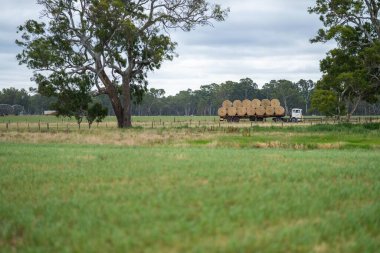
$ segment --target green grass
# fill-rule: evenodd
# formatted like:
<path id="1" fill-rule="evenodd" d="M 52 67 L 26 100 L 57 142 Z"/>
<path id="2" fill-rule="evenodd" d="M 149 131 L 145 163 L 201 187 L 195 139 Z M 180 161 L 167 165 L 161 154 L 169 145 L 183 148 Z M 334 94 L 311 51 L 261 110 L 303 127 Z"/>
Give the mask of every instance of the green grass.
<path id="1" fill-rule="evenodd" d="M 274 149 L 243 149 L 227 148 L 129 147 L 50 144 L 18 144 L 1 142 L 0 150 L 0 252 L 376 252 L 380 247 L 380 158 L 378 150 L 315 150 L 305 151 Z"/>
<path id="2" fill-rule="evenodd" d="M 370 132 L 365 134 L 349 133 L 346 132 L 342 133 L 329 133 L 331 132 L 323 133 L 324 132 L 316 133 L 286 133 L 282 132 L 252 132 L 251 136 L 237 135 L 232 134 L 230 135 L 224 135 L 217 137 L 217 146 L 224 147 L 254 148 L 267 147 L 272 148 L 311 149 L 344 149 L 351 148 L 374 149 L 380 150 L 380 134 L 377 132 Z M 198 144 L 202 143 L 198 140 L 197 140 Z"/>
<path id="3" fill-rule="evenodd" d="M 132 121 L 137 123 L 142 122 L 171 122 L 188 122 L 192 121 L 194 125 L 195 124 L 200 121 L 217 122 L 219 121 L 219 117 L 216 115 L 212 116 L 132 116 Z M 40 121 L 45 123 L 76 122 L 74 117 L 70 118 L 66 117 L 46 116 L 42 115 L 21 115 L 19 116 L 8 116 L 0 117 L 0 123 L 5 123 L 9 122 L 13 123 L 22 122 L 36 123 Z M 353 116 L 352 119 L 354 120 L 360 117 L 362 120 L 371 118 L 374 119 L 376 118 L 378 120 L 380 116 Z M 116 123 L 117 121 L 115 116 L 109 116 L 104 119 L 104 122 L 111 122 Z M 325 120 L 328 119 L 332 122 L 332 119 L 324 117 L 309 116 L 305 116 L 305 120 L 312 119 L 316 119 L 320 118 Z M 318 119 L 316 123 L 320 122 Z M 268 122 L 272 120 L 269 119 Z M 84 118 L 84 122 L 86 121 Z"/>
<path id="4" fill-rule="evenodd" d="M 65 126 L 60 126 L 59 130 L 52 124 L 49 130 L 44 126 L 40 131 L 35 127 L 28 130 L 25 125 L 18 128 L 14 126 L 8 130 L 0 128 L 0 142 L 31 143 L 102 144 L 113 144 L 125 146 L 141 146 L 148 147 L 157 146 L 174 147 L 183 146 L 190 147 L 197 146 L 233 148 L 272 148 L 295 149 L 357 149 L 380 150 L 380 123 L 373 123 L 369 124 L 348 124 L 326 125 L 298 126 L 283 127 L 279 126 L 265 127 L 260 126 L 244 127 L 235 126 L 231 127 L 197 127 L 171 127 L 145 128 L 140 126 L 129 129 L 123 129 L 99 127 L 88 128 L 84 127 L 80 130 L 74 127 L 67 130 Z"/>

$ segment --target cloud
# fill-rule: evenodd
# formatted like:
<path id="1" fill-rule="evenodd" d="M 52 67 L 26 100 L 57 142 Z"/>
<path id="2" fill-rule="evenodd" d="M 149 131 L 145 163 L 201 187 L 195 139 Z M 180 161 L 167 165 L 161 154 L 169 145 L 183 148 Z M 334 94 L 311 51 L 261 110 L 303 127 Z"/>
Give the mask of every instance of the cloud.
<path id="1" fill-rule="evenodd" d="M 231 12 L 226 22 L 216 24 L 212 27 L 203 27 L 189 33 L 177 31 L 172 36 L 179 44 L 177 51 L 180 55 L 173 62 L 164 64 L 163 68 L 150 76 L 150 83 L 155 87 L 163 88 L 173 95 L 177 89 L 197 88 L 201 85 L 216 82 L 222 82 L 228 80 L 238 80 L 245 77 L 250 77 L 261 86 L 270 80 L 283 78 L 296 81 L 302 78 L 317 80 L 321 77 L 319 70 L 319 61 L 334 44 L 310 44 L 309 39 L 313 37 L 320 26 L 318 18 L 307 13 L 308 1 L 290 0 L 286 1 L 274 0 L 260 1 L 256 0 L 228 1 L 224 0 L 224 4 L 231 7 Z M 171 77 L 175 77 L 175 82 L 165 82 Z"/>
<path id="2" fill-rule="evenodd" d="M 319 70 L 319 61 L 334 44 L 310 44 L 309 39 L 313 37 L 321 25 L 317 16 L 308 14 L 307 9 L 314 1 L 288 0 L 238 0 L 214 0 L 224 6 L 228 6 L 232 9 L 226 22 L 214 23 L 213 27 L 200 27 L 190 32 L 176 31 L 171 32 L 172 39 L 178 42 L 177 52 L 180 56 L 171 62 L 165 62 L 160 69 L 148 75 L 150 86 L 165 89 L 169 95 L 187 89 L 197 89 L 202 85 L 212 83 L 219 83 L 229 80 L 237 81 L 242 78 L 250 77 L 261 86 L 270 80 L 283 78 L 296 81 L 302 78 L 317 80 L 321 77 Z M 17 37 L 16 27 L 31 18 L 37 18 L 41 15 L 39 6 L 33 1 L 14 0 L 2 2 L 2 15 L 0 19 L 0 88 L 15 86 L 19 88 L 25 88 L 36 85 L 29 80 L 33 73 L 24 66 L 19 66 L 15 56 L 21 49 L 16 46 L 14 42 Z"/>

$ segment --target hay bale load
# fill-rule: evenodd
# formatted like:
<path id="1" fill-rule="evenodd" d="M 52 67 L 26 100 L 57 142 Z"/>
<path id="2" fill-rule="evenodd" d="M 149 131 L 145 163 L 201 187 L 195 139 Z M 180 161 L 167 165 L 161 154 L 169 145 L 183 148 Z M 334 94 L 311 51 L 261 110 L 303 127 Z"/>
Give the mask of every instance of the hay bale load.
<path id="1" fill-rule="evenodd" d="M 262 106 L 258 106 L 260 107 L 256 108 L 256 116 L 263 117 L 264 116 L 266 111 L 264 107 Z"/>
<path id="2" fill-rule="evenodd" d="M 261 101 L 261 105 L 265 108 L 271 106 L 271 101 L 268 99 L 264 99 Z"/>
<path id="3" fill-rule="evenodd" d="M 285 111 L 284 107 L 280 106 L 276 107 L 275 108 L 275 115 L 278 116 L 283 116 L 285 115 Z"/>
<path id="4" fill-rule="evenodd" d="M 258 99 L 253 99 L 251 103 L 252 105 L 252 107 L 257 108 L 261 106 L 261 101 Z"/>
<path id="5" fill-rule="evenodd" d="M 279 99 L 271 99 L 273 100 L 265 99 L 261 100 L 257 99 L 250 100 L 246 99 L 242 101 L 240 100 L 234 100 L 232 103 L 230 100 L 226 100 L 223 102 L 222 107 L 218 109 L 218 114 L 222 120 L 226 120 L 230 122 L 238 122 L 242 119 L 248 119 L 252 121 L 261 121 L 265 118 L 269 118 L 273 117 L 273 121 L 278 121 L 285 116 L 285 109 L 281 105 Z"/>
<path id="6" fill-rule="evenodd" d="M 271 102 L 271 106 L 275 108 L 280 106 L 280 101 L 277 99 L 272 99 Z"/>
<path id="7" fill-rule="evenodd" d="M 224 102 L 223 100 L 222 106 L 223 108 L 227 108 L 232 107 L 232 102 L 229 100 L 225 100 Z"/>
<path id="8" fill-rule="evenodd" d="M 248 107 L 247 110 L 247 115 L 251 117 L 255 116 L 256 114 L 256 107 L 255 109 L 252 105 L 251 107 Z"/>
<path id="9" fill-rule="evenodd" d="M 235 107 L 229 107 L 227 110 L 227 115 L 230 116 L 236 116 L 237 114 L 237 108 Z"/>
<path id="10" fill-rule="evenodd" d="M 242 107 L 243 106 L 242 101 L 238 100 L 236 100 L 234 101 L 232 106 L 236 108 Z"/>
<path id="11" fill-rule="evenodd" d="M 247 108 L 245 107 L 238 107 L 237 110 L 237 115 L 242 117 L 245 116 L 246 116 L 247 112 Z"/>
<path id="12" fill-rule="evenodd" d="M 274 116 L 275 112 L 275 111 L 274 107 L 270 106 L 269 106 L 265 108 L 265 115 L 268 116 Z"/>
<path id="13" fill-rule="evenodd" d="M 223 107 L 222 107 L 218 109 L 218 116 L 223 117 L 225 117 L 227 114 L 227 108 Z"/>
<path id="14" fill-rule="evenodd" d="M 248 108 L 252 106 L 252 104 L 251 100 L 246 99 L 242 101 L 242 106 L 246 108 Z"/>

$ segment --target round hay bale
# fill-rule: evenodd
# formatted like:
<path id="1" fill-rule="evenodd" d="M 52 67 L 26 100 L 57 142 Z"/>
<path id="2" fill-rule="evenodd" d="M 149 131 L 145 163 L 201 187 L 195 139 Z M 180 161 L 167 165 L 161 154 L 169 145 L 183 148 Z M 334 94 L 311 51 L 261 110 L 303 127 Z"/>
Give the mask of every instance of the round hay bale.
<path id="1" fill-rule="evenodd" d="M 247 115 L 250 116 L 255 116 L 256 112 L 256 108 L 255 108 L 251 106 L 252 107 L 248 107 L 247 110 Z"/>
<path id="2" fill-rule="evenodd" d="M 227 108 L 232 107 L 232 102 L 229 100 L 225 100 L 224 102 L 223 100 L 222 107 Z"/>
<path id="3" fill-rule="evenodd" d="M 275 110 L 275 115 L 277 116 L 281 116 L 285 115 L 285 111 L 284 107 L 280 106 L 274 108 Z"/>
<path id="4" fill-rule="evenodd" d="M 242 101 L 243 108 L 244 107 L 248 108 L 251 107 L 252 103 L 250 100 L 246 99 Z"/>
<path id="5" fill-rule="evenodd" d="M 262 106 L 258 106 L 260 107 L 256 108 L 256 115 L 259 116 L 264 116 L 266 111 L 264 107 Z"/>
<path id="6" fill-rule="evenodd" d="M 265 108 L 266 112 L 264 113 L 268 116 L 274 116 L 275 111 L 274 108 L 275 107 L 269 106 Z"/>
<path id="7" fill-rule="evenodd" d="M 235 107 L 229 107 L 227 110 L 227 115 L 230 116 L 236 116 L 237 112 L 237 108 Z"/>
<path id="8" fill-rule="evenodd" d="M 264 99 L 261 101 L 261 105 L 265 108 L 269 106 L 271 106 L 271 101 L 268 99 Z"/>
<path id="9" fill-rule="evenodd" d="M 274 107 L 279 107 L 280 105 L 280 101 L 277 99 L 272 99 L 271 102 L 271 106 Z"/>
<path id="10" fill-rule="evenodd" d="M 237 110 L 237 115 L 240 116 L 246 116 L 247 112 L 247 108 L 245 107 L 238 107 Z"/>
<path id="11" fill-rule="evenodd" d="M 227 114 L 227 109 L 223 107 L 222 107 L 218 109 L 218 115 L 221 117 L 225 117 Z"/>
<path id="12" fill-rule="evenodd" d="M 257 108 L 261 106 L 261 101 L 258 99 L 253 99 L 252 102 L 252 107 Z"/>
<path id="13" fill-rule="evenodd" d="M 243 106 L 241 101 L 239 100 L 235 100 L 233 103 L 233 107 L 237 107 L 235 108 L 242 107 Z"/>

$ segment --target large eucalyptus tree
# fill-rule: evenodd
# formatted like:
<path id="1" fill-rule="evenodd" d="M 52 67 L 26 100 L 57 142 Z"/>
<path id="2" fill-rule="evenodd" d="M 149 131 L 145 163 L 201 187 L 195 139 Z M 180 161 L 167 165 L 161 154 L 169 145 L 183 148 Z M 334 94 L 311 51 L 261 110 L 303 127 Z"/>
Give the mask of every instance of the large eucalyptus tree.
<path id="1" fill-rule="evenodd" d="M 131 98 L 135 96 L 140 99 L 147 86 L 147 73 L 159 68 L 164 60 L 172 60 L 175 52 L 176 43 L 170 39 L 170 29 L 181 29 L 185 31 L 190 31 L 198 25 L 210 25 L 212 20 L 223 21 L 227 16 L 229 9 L 222 9 L 220 5 L 212 4 L 205 0 L 38 0 L 37 2 L 43 9 L 41 21 L 29 20 L 19 27 L 21 38 L 15 42 L 22 47 L 22 51 L 17 57 L 21 65 L 25 64 L 34 71 L 34 78 L 42 94 L 51 96 L 56 95 L 66 89 L 75 90 L 78 85 L 72 80 L 78 80 L 83 87 L 84 81 L 89 80 L 86 84 L 99 94 L 108 94 L 120 128 L 131 126 Z"/>
<path id="2" fill-rule="evenodd" d="M 333 91 L 336 95 L 337 107 L 344 103 L 349 117 L 354 113 L 360 101 L 375 102 L 380 92 L 380 0 L 316 0 L 316 5 L 308 10 L 311 12 L 318 14 L 324 26 L 318 33 L 312 42 L 325 42 L 334 39 L 337 43 L 337 47 L 329 52 L 326 58 L 322 60 L 320 66 L 323 73 L 323 77 L 318 83 L 316 88 L 322 90 Z M 318 94 L 331 94 L 324 92 L 319 92 Z"/>

